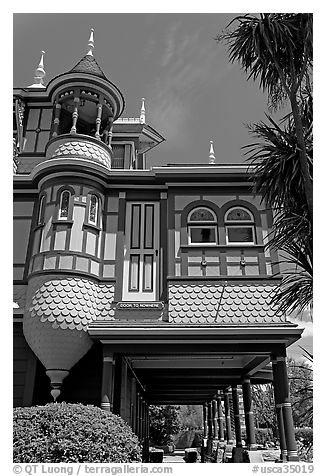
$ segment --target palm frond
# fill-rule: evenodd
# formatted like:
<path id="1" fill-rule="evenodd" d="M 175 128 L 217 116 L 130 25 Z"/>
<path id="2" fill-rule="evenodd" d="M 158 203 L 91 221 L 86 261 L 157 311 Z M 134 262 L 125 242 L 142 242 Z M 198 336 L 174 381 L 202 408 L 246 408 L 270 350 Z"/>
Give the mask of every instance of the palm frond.
<path id="1" fill-rule="evenodd" d="M 230 24 L 237 22 L 237 26 L 233 31 L 228 30 L 218 37 L 218 41 L 224 41 L 228 44 L 230 61 L 233 62 L 238 61 L 244 71 L 248 74 L 248 78 L 259 79 L 260 87 L 268 93 L 274 107 L 284 95 L 284 88 L 292 86 L 294 82 L 303 75 L 303 71 L 312 64 L 312 15 L 307 13 L 298 14 L 288 13 L 266 13 L 259 16 L 253 15 L 237 16 Z"/>

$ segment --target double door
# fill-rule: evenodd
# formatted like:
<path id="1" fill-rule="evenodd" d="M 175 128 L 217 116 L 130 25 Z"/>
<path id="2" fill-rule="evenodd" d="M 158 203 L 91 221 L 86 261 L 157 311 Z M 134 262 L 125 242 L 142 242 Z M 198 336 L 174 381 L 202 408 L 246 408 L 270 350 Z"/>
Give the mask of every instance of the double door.
<path id="1" fill-rule="evenodd" d="M 123 285 L 122 299 L 125 301 L 153 301 L 157 300 L 158 281 L 159 247 L 159 204 L 156 202 L 127 202 L 124 253 Z"/>

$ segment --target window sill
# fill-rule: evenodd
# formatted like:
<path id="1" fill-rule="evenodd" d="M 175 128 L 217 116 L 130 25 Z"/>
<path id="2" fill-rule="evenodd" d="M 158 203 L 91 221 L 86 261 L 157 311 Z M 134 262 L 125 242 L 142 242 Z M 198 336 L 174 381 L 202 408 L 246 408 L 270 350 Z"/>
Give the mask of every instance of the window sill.
<path id="1" fill-rule="evenodd" d="M 83 224 L 83 229 L 88 228 L 99 232 L 101 231 L 101 227 L 100 227 L 96 225 L 85 222 Z"/>
<path id="2" fill-rule="evenodd" d="M 38 224 L 34 227 L 33 232 L 34 230 L 34 232 L 39 229 L 43 228 L 45 226 L 45 222 L 43 222 Z"/>
<path id="3" fill-rule="evenodd" d="M 65 225 L 65 224 L 69 226 L 72 226 L 73 224 L 73 220 L 61 220 L 57 219 L 52 221 L 52 225 L 56 225 L 54 226 L 61 225 Z"/>
<path id="4" fill-rule="evenodd" d="M 202 244 L 193 244 L 181 245 L 180 248 L 183 249 L 204 248 L 228 249 L 233 248 L 253 248 L 258 250 L 259 249 L 264 249 L 264 245 L 262 244 L 249 244 L 245 243 L 241 244 L 218 244 L 220 245 L 214 244 L 208 244 L 204 243 Z"/>

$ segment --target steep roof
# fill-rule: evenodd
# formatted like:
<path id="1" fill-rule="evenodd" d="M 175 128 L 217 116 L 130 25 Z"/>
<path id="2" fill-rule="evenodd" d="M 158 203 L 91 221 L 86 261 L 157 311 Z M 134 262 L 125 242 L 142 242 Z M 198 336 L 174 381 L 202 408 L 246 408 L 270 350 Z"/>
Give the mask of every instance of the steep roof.
<path id="1" fill-rule="evenodd" d="M 92 55 L 87 54 L 68 72 L 71 73 L 84 73 L 93 75 L 99 77 L 108 81 L 108 79 L 100 67 L 95 59 Z"/>

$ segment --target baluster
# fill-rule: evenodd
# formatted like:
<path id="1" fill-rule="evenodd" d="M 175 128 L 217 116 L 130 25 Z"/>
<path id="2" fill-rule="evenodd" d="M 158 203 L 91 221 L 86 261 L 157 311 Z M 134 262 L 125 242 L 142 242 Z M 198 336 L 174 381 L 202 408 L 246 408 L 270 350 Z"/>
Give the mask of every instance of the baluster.
<path id="1" fill-rule="evenodd" d="M 75 105 L 74 107 L 74 111 L 72 115 L 73 123 L 70 132 L 71 134 L 75 134 L 77 133 L 76 126 L 77 121 L 78 117 L 78 108 L 80 100 L 80 98 L 79 97 L 75 97 L 74 100 Z"/>
<path id="2" fill-rule="evenodd" d="M 109 120 L 109 126 L 108 137 L 109 137 L 108 141 L 108 145 L 111 149 L 111 145 L 113 134 L 112 130 L 113 128 L 113 117 L 110 117 Z"/>
<path id="3" fill-rule="evenodd" d="M 56 103 L 55 108 L 55 112 L 54 125 L 53 130 L 52 137 L 56 137 L 58 135 L 59 125 L 59 119 L 61 110 L 61 106 L 62 107 L 60 103 Z"/>
<path id="4" fill-rule="evenodd" d="M 100 139 L 100 131 L 101 120 L 102 112 L 102 104 L 98 103 L 100 104 L 97 104 L 97 111 L 96 126 L 95 139 L 96 137 L 99 141 Z"/>

